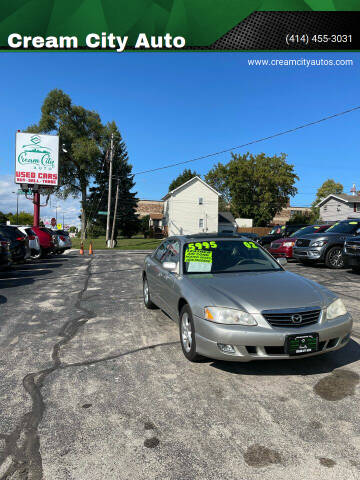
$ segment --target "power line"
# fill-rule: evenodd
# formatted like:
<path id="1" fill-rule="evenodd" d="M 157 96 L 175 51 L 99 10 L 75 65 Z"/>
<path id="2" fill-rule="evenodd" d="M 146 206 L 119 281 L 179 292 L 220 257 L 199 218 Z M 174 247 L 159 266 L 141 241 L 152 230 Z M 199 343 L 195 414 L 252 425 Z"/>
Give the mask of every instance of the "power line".
<path id="1" fill-rule="evenodd" d="M 166 169 L 177 166 L 186 164 L 200 160 L 213 157 L 239 149 L 248 146 L 278 137 L 310 126 L 315 125 L 320 123 L 352 112 L 360 109 L 360 106 L 357 106 L 350 109 L 337 113 L 325 117 L 315 121 L 311 122 L 268 136 L 239 145 L 216 152 L 201 156 L 185 161 L 170 164 L 152 169 L 137 172 L 133 175 L 139 175 L 153 172 Z"/>

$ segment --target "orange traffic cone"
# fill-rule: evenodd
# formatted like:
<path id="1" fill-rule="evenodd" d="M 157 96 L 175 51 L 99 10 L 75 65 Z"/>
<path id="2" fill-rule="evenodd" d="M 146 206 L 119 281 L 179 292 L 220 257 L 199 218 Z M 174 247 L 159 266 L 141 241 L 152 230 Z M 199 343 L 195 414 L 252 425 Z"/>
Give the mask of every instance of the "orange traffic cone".
<path id="1" fill-rule="evenodd" d="M 80 249 L 80 255 L 84 255 L 84 247 L 83 242 L 81 242 Z"/>
<path id="2" fill-rule="evenodd" d="M 90 242 L 89 249 L 89 255 L 93 255 L 94 251 L 93 253 L 92 242 Z"/>

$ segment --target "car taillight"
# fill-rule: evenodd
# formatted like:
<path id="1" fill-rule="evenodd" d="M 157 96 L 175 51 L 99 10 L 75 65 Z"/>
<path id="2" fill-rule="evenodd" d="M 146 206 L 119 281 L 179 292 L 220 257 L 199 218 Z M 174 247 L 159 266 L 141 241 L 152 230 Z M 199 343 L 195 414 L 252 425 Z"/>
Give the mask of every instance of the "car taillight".
<path id="1" fill-rule="evenodd" d="M 0 242 L 1 246 L 6 247 L 9 245 L 9 242 L 5 241 L 2 241 Z"/>
<path id="2" fill-rule="evenodd" d="M 61 241 L 65 241 L 66 240 L 64 236 L 60 236 L 60 239 Z"/>
<path id="3" fill-rule="evenodd" d="M 16 240 L 20 241 L 24 241 L 25 239 L 25 237 L 16 237 Z"/>
<path id="4" fill-rule="evenodd" d="M 35 236 L 31 235 L 28 236 L 29 240 L 35 240 Z"/>

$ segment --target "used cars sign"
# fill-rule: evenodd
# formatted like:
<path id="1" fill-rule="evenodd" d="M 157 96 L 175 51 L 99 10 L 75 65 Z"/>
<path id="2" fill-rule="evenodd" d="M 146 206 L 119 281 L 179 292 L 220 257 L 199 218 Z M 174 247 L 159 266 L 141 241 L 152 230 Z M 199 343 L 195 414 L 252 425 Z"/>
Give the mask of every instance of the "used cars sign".
<path id="1" fill-rule="evenodd" d="M 15 183 L 19 183 L 36 184 L 54 186 L 58 185 L 58 167 L 59 145 L 59 136 L 28 133 L 22 133 L 18 132 L 16 135 L 15 173 Z"/>

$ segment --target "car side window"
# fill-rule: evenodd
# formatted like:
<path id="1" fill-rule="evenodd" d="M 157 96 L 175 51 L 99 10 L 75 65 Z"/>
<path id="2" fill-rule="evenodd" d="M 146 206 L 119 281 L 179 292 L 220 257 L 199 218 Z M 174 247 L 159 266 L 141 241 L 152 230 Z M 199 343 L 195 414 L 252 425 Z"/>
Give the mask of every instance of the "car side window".
<path id="1" fill-rule="evenodd" d="M 165 256 L 167 252 L 167 248 L 169 244 L 169 242 L 170 241 L 166 240 L 159 246 L 154 255 L 154 258 L 158 260 L 158 261 L 162 263 L 164 260 Z"/>
<path id="2" fill-rule="evenodd" d="M 169 244 L 167 248 L 167 251 L 164 258 L 164 261 L 169 262 L 173 262 L 178 263 L 180 260 L 180 243 L 178 240 L 174 240 L 169 243 Z"/>

